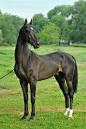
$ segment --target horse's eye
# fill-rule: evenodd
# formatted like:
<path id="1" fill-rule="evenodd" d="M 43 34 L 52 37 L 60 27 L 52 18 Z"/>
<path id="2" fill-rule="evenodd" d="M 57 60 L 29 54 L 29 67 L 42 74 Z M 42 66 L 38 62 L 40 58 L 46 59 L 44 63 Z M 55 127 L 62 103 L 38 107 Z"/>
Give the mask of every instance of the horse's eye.
<path id="1" fill-rule="evenodd" d="M 31 29 L 32 30 L 33 30 L 32 26 Z"/>

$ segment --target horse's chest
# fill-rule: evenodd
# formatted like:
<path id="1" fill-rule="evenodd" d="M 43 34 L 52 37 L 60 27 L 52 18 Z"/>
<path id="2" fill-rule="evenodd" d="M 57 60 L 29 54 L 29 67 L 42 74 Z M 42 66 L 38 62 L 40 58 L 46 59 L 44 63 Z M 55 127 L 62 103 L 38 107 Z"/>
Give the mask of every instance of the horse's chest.
<path id="1" fill-rule="evenodd" d="M 15 64 L 15 69 L 14 67 L 15 71 L 15 72 L 18 78 L 21 79 L 27 80 L 29 82 L 30 77 L 32 74 L 32 69 L 27 68 L 25 67 L 24 69 L 22 65 Z"/>
<path id="2" fill-rule="evenodd" d="M 14 69 L 16 74 L 19 79 L 23 79 L 22 78 L 26 79 L 26 75 L 24 70 L 22 66 L 18 64 L 15 64 L 15 68 Z"/>

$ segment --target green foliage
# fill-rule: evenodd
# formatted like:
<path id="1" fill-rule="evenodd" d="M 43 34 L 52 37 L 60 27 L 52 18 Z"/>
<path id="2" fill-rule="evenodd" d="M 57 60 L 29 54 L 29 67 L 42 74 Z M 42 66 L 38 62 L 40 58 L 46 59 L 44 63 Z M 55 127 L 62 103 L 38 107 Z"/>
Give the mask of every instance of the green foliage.
<path id="1" fill-rule="evenodd" d="M 18 37 L 19 31 L 21 27 L 22 27 L 24 23 L 24 19 L 23 19 L 18 16 L 12 15 L 12 23 L 14 26 L 16 30 L 16 37 Z"/>
<path id="2" fill-rule="evenodd" d="M 43 26 L 47 24 L 47 22 L 48 22 L 46 17 L 42 14 L 35 14 L 33 17 L 33 27 L 36 31 L 37 34 L 43 27 Z"/>
<path id="3" fill-rule="evenodd" d="M 74 43 L 82 43 L 86 44 L 86 1 L 84 0 L 78 0 L 80 1 L 76 1 L 73 6 L 67 5 L 62 5 L 58 6 L 58 5 L 52 9 L 47 13 L 47 17 L 40 13 L 33 16 L 33 27 L 36 31 L 36 33 L 39 39 L 42 44 L 58 44 L 59 40 L 64 40 L 67 42 L 73 41 L 71 42 Z M 11 45 L 16 43 L 17 41 L 18 36 L 20 28 L 22 27 L 24 23 L 24 19 L 17 16 L 12 15 L 5 13 L 7 14 L 3 14 L 0 10 L 0 45 L 7 45 L 7 44 Z M 55 28 L 59 28 L 60 29 L 55 29 Z M 50 24 L 51 22 L 52 24 Z M 49 26 L 51 25 L 51 27 Z M 45 28 L 46 27 L 48 28 Z"/>
<path id="4" fill-rule="evenodd" d="M 15 43 L 15 36 L 14 38 L 16 31 L 13 24 L 12 23 L 12 17 L 10 15 L 6 14 L 4 14 L 2 22 L 2 31 L 4 42 L 6 42 L 11 45 L 14 43 Z"/>
<path id="5" fill-rule="evenodd" d="M 44 28 L 39 32 L 37 36 L 38 36 L 41 43 L 44 44 L 58 44 L 59 40 L 59 29 L 60 31 L 59 27 L 56 27 L 56 25 L 50 22 L 46 25 L 42 27 Z"/>
<path id="6" fill-rule="evenodd" d="M 2 30 L 0 28 L 0 45 L 1 45 L 3 41 L 2 34 Z"/>
<path id="7" fill-rule="evenodd" d="M 0 45 L 7 45 L 7 44 L 11 45 L 16 43 L 17 42 L 17 38 L 19 33 L 19 31 L 21 27 L 24 23 L 24 20 L 23 19 L 18 17 L 19 16 L 15 16 L 5 13 L 6 14 L 2 14 L 1 10 L 0 13 Z"/>
<path id="8" fill-rule="evenodd" d="M 71 28 L 70 34 L 70 38 L 73 42 L 77 42 L 81 43 L 79 42 L 86 43 L 86 1 L 82 0 L 77 1 L 79 2 L 75 2 L 75 5 L 73 6 L 72 15 L 71 20 L 70 18 L 71 22 L 70 28 Z"/>
<path id="9" fill-rule="evenodd" d="M 57 36 L 59 32 L 59 36 L 60 35 L 58 39 L 61 40 L 66 40 L 64 41 L 68 42 L 72 41 L 72 43 L 86 43 L 86 1 L 84 0 L 80 0 L 76 2 L 75 2 L 73 6 L 67 5 L 62 5 L 54 7 L 54 9 L 50 10 L 47 14 L 47 18 L 43 17 L 45 16 L 41 14 L 38 14 L 34 15 L 33 20 L 33 26 L 36 30 L 37 31 L 37 35 L 41 43 L 45 44 L 49 44 L 53 43 L 52 38 L 52 31 L 50 31 L 47 33 L 46 29 L 42 26 L 48 25 L 49 23 L 50 22 L 56 25 L 56 27 L 58 27 L 61 29 L 57 32 Z M 57 38 L 56 41 L 54 39 L 54 43 L 58 44 L 57 43 Z M 53 33 L 54 37 L 56 37 L 56 33 Z M 49 37 L 51 37 L 51 41 L 50 39 Z M 47 29 L 49 30 L 49 28 Z"/>
<path id="10" fill-rule="evenodd" d="M 73 6 L 65 5 L 57 6 L 53 9 L 48 12 L 47 17 L 48 15 L 48 20 L 56 24 L 60 29 L 60 39 L 63 39 L 68 42 L 68 41 L 72 41 L 74 43 L 86 43 L 86 1 L 84 0 L 80 0 L 76 2 L 75 2 Z"/>
<path id="11" fill-rule="evenodd" d="M 0 9 L 0 28 L 1 30 L 2 22 L 2 13 Z"/>
<path id="12" fill-rule="evenodd" d="M 53 17 L 51 16 L 57 15 L 65 17 L 68 17 L 69 15 L 68 10 L 68 6 L 66 5 L 60 5 L 62 6 L 57 6 L 53 9 L 51 10 L 47 13 L 49 21 L 51 18 Z"/>
<path id="13" fill-rule="evenodd" d="M 67 36 L 68 30 L 68 22 L 65 17 L 57 15 L 53 15 L 55 16 L 52 16 L 50 21 L 56 25 L 56 26 L 60 28 L 59 35 L 60 33 L 60 39 L 68 40 L 68 36 L 67 38 L 68 34 Z"/>

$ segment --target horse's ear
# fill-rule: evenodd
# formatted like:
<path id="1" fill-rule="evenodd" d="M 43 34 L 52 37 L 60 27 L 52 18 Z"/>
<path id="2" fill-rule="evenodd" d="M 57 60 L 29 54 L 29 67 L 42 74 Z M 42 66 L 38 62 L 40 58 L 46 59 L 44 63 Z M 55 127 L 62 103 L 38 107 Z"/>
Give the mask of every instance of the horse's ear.
<path id="1" fill-rule="evenodd" d="M 26 17 L 24 25 L 28 24 L 27 23 L 27 19 Z"/>
<path id="2" fill-rule="evenodd" d="M 31 18 L 30 24 L 32 25 L 32 20 Z"/>

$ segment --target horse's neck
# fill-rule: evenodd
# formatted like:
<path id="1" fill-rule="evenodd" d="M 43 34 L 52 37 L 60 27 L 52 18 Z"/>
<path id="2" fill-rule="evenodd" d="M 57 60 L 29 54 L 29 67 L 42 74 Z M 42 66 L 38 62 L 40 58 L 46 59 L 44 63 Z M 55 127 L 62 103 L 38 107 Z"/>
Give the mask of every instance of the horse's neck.
<path id="1" fill-rule="evenodd" d="M 16 47 L 15 52 L 15 58 L 16 62 L 20 64 L 20 62 L 21 64 L 24 56 L 25 55 L 31 50 L 28 48 L 28 43 L 26 43 L 28 42 L 24 43 L 21 37 L 19 36 L 18 38 Z"/>

